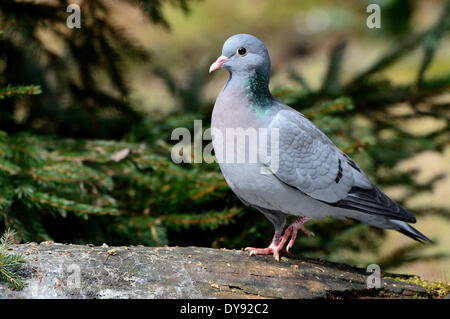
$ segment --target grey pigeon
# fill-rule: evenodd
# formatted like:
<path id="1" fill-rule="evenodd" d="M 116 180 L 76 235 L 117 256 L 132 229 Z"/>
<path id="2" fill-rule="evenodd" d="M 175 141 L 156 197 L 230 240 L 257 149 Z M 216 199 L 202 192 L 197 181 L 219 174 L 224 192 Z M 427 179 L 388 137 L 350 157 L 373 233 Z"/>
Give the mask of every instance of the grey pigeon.
<path id="1" fill-rule="evenodd" d="M 271 69 L 270 59 L 267 48 L 258 38 L 247 34 L 238 34 L 227 39 L 223 46 L 222 54 L 211 66 L 209 72 L 222 68 L 229 72 L 229 77 L 224 87 L 218 96 L 213 110 L 211 127 L 214 147 L 216 155 L 225 153 L 224 147 L 227 143 L 227 129 L 265 129 L 270 133 L 272 129 L 278 129 L 278 165 L 276 170 L 271 171 L 266 162 L 259 160 L 253 162 L 248 160 L 239 162 L 227 159 L 219 163 L 223 175 L 230 187 L 243 203 L 260 211 L 276 228 L 271 244 L 266 248 L 246 247 L 251 255 L 272 254 L 278 261 L 281 253 L 288 253 L 294 242 L 299 229 L 308 235 L 315 235 L 302 224 L 311 219 L 328 217 L 343 218 L 352 218 L 376 227 L 396 230 L 418 241 L 432 241 L 408 224 L 417 222 L 413 214 L 392 200 L 373 184 L 359 166 L 348 156 L 334 145 L 332 141 L 311 122 L 300 113 L 272 96 L 268 88 Z M 243 146 L 233 146 L 232 152 L 247 159 L 251 149 L 247 143 Z M 281 235 L 288 215 L 299 216 Z M 283 248 L 289 238 L 287 249 Z M 264 168 L 272 173 L 263 173 Z"/>

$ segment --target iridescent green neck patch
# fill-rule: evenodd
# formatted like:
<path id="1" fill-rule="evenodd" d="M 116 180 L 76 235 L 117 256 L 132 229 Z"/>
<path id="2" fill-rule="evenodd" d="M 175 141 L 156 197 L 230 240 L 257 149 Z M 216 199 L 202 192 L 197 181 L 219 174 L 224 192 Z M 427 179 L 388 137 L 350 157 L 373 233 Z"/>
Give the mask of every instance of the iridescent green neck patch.
<path id="1" fill-rule="evenodd" d="M 255 112 L 259 116 L 263 116 L 269 114 L 271 110 L 271 96 L 268 87 L 268 80 L 266 76 L 262 73 L 256 72 L 254 76 L 246 79 L 243 84 L 246 92 L 246 94 L 250 101 L 250 106 L 251 110 Z"/>

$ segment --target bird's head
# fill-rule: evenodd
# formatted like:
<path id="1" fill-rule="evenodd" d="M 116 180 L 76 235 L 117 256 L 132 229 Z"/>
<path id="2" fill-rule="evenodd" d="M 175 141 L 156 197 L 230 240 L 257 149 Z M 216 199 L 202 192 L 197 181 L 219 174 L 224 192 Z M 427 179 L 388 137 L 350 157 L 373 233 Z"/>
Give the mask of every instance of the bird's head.
<path id="1" fill-rule="evenodd" d="M 221 68 L 228 70 L 231 74 L 238 75 L 255 74 L 255 72 L 261 73 L 268 78 L 270 77 L 270 58 L 266 47 L 262 41 L 252 35 L 246 34 L 238 34 L 232 36 L 226 40 L 223 46 L 222 54 L 210 67 L 209 72 L 211 72 Z"/>

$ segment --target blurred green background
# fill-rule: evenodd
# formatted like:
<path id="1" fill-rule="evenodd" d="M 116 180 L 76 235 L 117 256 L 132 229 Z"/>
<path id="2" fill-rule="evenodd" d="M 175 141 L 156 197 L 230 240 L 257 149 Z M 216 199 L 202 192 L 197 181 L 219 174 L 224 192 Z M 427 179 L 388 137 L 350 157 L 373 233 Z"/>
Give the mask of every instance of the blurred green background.
<path id="1" fill-rule="evenodd" d="M 63 242 L 126 245 L 190 245 L 235 248 L 268 245 L 273 233 L 272 225 L 258 212 L 243 207 L 228 188 L 215 164 L 174 164 L 170 162 L 171 130 L 179 126 L 193 129 L 193 119 L 202 119 L 206 129 L 215 98 L 228 77 L 225 71 L 208 74 L 209 65 L 220 55 L 223 42 L 235 33 L 251 33 L 264 41 L 272 58 L 271 90 L 278 98 L 303 112 L 353 158 L 385 192 L 418 215 L 417 229 L 437 242 L 433 245 L 421 245 L 393 231 L 380 231 L 352 221 L 322 220 L 309 223 L 317 238 L 298 238 L 294 253 L 366 267 L 370 263 L 379 263 L 383 271 L 413 273 L 430 280 L 448 281 L 450 273 L 450 147 L 449 143 L 450 95 L 450 14 L 448 1 L 426 0 L 406 1 L 320 1 L 256 0 L 76 1 L 81 7 L 81 29 L 66 28 L 68 0 L 26 1 L 2 0 L 0 7 L 0 231 L 10 226 L 18 232 L 17 241 L 53 240 Z M 368 3 L 378 3 L 381 8 L 381 29 L 369 29 L 366 25 Z"/>

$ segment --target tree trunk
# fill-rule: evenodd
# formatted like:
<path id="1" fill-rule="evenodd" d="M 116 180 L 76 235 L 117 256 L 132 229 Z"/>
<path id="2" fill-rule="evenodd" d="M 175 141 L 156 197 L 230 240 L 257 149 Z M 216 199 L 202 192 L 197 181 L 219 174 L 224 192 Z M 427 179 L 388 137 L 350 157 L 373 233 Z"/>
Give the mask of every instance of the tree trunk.
<path id="1" fill-rule="evenodd" d="M 13 245 L 11 253 L 20 253 L 26 257 L 27 262 L 19 267 L 16 272 L 26 283 L 25 289 L 18 291 L 14 290 L 0 278 L 0 298 L 334 298 L 397 297 L 395 298 L 431 297 L 421 286 L 389 279 L 381 279 L 381 289 L 367 289 L 367 270 L 345 265 L 301 257 L 282 258 L 281 262 L 276 262 L 272 256 L 249 256 L 247 252 L 232 250 L 191 247 L 109 247 L 105 245 L 101 247 L 48 243 L 34 244 Z"/>

